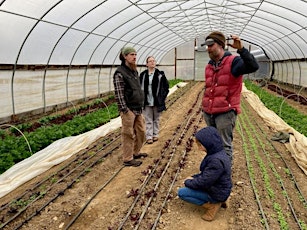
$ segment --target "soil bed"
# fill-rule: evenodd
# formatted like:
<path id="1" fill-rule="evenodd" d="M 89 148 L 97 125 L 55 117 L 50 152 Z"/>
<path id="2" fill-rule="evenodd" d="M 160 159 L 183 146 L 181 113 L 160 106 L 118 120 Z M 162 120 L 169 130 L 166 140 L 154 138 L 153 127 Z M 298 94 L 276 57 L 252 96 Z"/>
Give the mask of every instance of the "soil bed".
<path id="1" fill-rule="evenodd" d="M 185 178 L 198 172 L 198 167 L 204 155 L 198 151 L 196 145 L 192 144 L 178 177 L 171 190 L 171 195 L 161 216 L 157 228 L 170 230 L 211 229 L 215 230 L 232 229 L 265 229 L 262 219 L 266 218 L 270 229 L 282 229 L 278 217 L 282 212 L 289 229 L 300 229 L 292 215 L 284 194 L 285 190 L 281 189 L 280 180 L 284 183 L 287 194 L 292 195 L 293 206 L 297 216 L 303 223 L 307 223 L 307 216 L 306 207 L 300 198 L 293 182 L 294 177 L 303 197 L 307 198 L 306 176 L 297 165 L 287 150 L 284 144 L 270 141 L 273 132 L 262 120 L 243 98 L 242 100 L 243 113 L 239 117 L 234 135 L 234 155 L 232 179 L 234 183 L 228 209 L 220 209 L 215 220 L 211 222 L 202 221 L 201 216 L 204 212 L 202 208 L 182 201 L 176 197 L 176 193 Z M 142 151 L 148 153 L 149 157 L 144 159 L 141 166 L 136 168 L 128 167 L 123 168 L 111 182 L 95 196 L 76 221 L 69 229 L 116 229 L 126 214 L 134 199 L 130 192 L 141 187 L 145 177 L 143 173 L 161 157 L 161 152 L 174 134 L 177 127 L 185 122 L 187 112 L 199 97 L 203 89 L 203 81 L 194 85 L 162 114 L 159 140 L 153 144 L 143 146 Z M 115 149 L 110 156 L 93 167 L 75 184 L 46 207 L 37 215 L 19 228 L 21 229 L 64 229 L 71 220 L 117 169 L 122 166 L 120 149 Z M 0 199 L 0 206 L 12 200 L 61 168 L 71 160 L 71 158 L 21 186 L 6 196 Z M 176 149 L 175 156 L 179 156 L 186 148 L 186 141 L 192 134 L 192 128 L 187 133 L 181 144 Z M 275 198 L 270 199 L 267 191 L 268 185 L 265 181 L 264 170 L 269 175 L 269 187 L 274 191 Z M 153 198 L 149 209 L 154 209 L 163 202 L 158 196 Z M 206 125 L 199 115 L 200 122 L 194 124 L 197 130 Z M 157 192 L 165 193 L 168 187 L 164 182 Z M 257 195 L 261 203 L 265 216 L 261 215 L 259 204 L 256 199 Z M 151 222 L 152 215 L 148 214 L 144 216 L 145 221 Z M 170 171 L 176 171 L 179 165 L 170 165 Z M 280 212 L 273 208 L 277 202 L 280 206 Z M 135 229 L 132 224 L 122 229 Z M 102 143 L 92 143 L 101 147 Z M 253 182 L 258 191 L 253 190 Z M 138 229 L 151 229 L 143 226 Z M 3 229 L 14 229 L 14 227 L 6 227 Z M 197 111 L 198 103 L 194 106 Z M 251 168 L 255 171 L 251 175 Z M 262 161 L 263 165 L 258 162 Z"/>

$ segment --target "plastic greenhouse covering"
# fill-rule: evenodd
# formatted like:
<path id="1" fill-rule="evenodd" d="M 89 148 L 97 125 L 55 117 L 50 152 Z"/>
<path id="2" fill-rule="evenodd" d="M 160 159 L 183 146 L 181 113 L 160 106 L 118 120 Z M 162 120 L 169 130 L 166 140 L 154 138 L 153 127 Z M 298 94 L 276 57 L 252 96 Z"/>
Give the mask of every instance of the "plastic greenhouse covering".
<path id="1" fill-rule="evenodd" d="M 307 88 L 307 14 L 307 1 L 302 0 L 149 0 L 0 0 L 0 106 L 0 125 L 27 113 L 33 114 L 51 111 L 63 106 L 74 105 L 77 101 L 100 97 L 105 93 L 113 91 L 112 75 L 120 62 L 118 56 L 121 48 L 128 45 L 137 48 L 137 64 L 140 72 L 145 66 L 147 56 L 154 56 L 159 66 L 163 66 L 168 79 L 204 80 L 204 67 L 209 58 L 205 48 L 200 46 L 211 31 L 221 31 L 227 36 L 232 34 L 239 35 L 247 49 L 251 51 L 260 65 L 259 71 L 248 76 L 257 79 L 272 79 L 304 88 Z M 307 173 L 305 149 L 307 145 L 306 137 L 294 132 L 296 136 L 290 147 L 302 155 L 304 168 Z M 62 142 L 53 143 L 64 149 L 71 150 L 71 146 L 84 148 L 85 143 L 75 143 L 76 139 L 69 137 L 65 148 Z M 90 136 L 93 140 L 97 138 L 97 131 Z M 67 151 L 61 157 L 66 159 L 70 156 Z M 12 188 L 3 183 L 6 192 Z M 27 172 L 19 177 L 26 179 Z M 51 151 L 52 160 L 57 158 Z M 251 102 L 256 100 L 250 95 Z M 51 160 L 47 159 L 46 168 L 48 164 Z M 267 111 L 262 117 L 268 116 Z M 280 122 L 274 117 L 274 122 Z M 17 180 L 13 177 L 12 182 Z"/>
<path id="2" fill-rule="evenodd" d="M 135 1 L 116 0 L 108 1 L 80 0 L 44 1 L 16 0 L 2 1 L 0 18 L 1 24 L 1 64 L 48 64 L 52 65 L 101 64 L 118 64 L 117 54 L 120 48 L 128 43 L 134 44 L 139 54 L 139 62 L 143 63 L 148 54 L 153 54 L 159 60 L 170 50 L 179 45 L 197 38 L 201 38 L 213 30 L 219 30 L 226 34 L 237 34 L 250 42 L 263 48 L 272 60 L 281 60 L 306 58 L 305 53 L 307 49 L 306 38 L 306 1 L 266 1 L 240 0 L 230 1 L 220 0 L 202 1 L 198 0 L 186 1 L 145 0 Z"/>
<path id="3" fill-rule="evenodd" d="M 307 43 L 306 16 L 307 2 L 300 0 L 289 1 L 285 0 L 230 0 L 178 0 L 60 0 L 39 1 L 29 0 L 1 0 L 0 5 L 0 31 L 1 35 L 0 48 L 1 109 L 0 118 L 7 117 L 36 109 L 46 110 L 62 103 L 67 104 L 112 90 L 112 76 L 115 66 L 119 64 L 118 54 L 120 49 L 126 45 L 134 46 L 138 52 L 138 67 L 143 68 L 147 56 L 154 55 L 159 65 L 164 65 L 169 78 L 193 79 L 203 79 L 202 73 L 204 64 L 197 52 L 202 50 L 199 45 L 209 33 L 215 30 L 221 31 L 227 36 L 231 34 L 238 34 L 262 65 L 254 77 L 269 77 L 292 84 L 306 87 L 307 81 L 304 75 L 306 71 L 306 57 Z"/>

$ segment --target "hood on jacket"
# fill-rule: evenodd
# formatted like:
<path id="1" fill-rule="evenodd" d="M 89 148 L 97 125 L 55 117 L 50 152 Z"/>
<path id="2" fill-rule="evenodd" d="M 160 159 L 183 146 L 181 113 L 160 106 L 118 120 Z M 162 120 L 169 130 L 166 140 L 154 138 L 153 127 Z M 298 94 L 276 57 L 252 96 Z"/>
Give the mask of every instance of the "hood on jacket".
<path id="1" fill-rule="evenodd" d="M 213 126 L 210 126 L 203 128 L 200 130 L 195 134 L 195 138 L 206 148 L 207 152 L 208 155 L 213 154 L 222 150 L 223 150 L 223 145 L 222 140 L 216 128 L 212 127 Z"/>

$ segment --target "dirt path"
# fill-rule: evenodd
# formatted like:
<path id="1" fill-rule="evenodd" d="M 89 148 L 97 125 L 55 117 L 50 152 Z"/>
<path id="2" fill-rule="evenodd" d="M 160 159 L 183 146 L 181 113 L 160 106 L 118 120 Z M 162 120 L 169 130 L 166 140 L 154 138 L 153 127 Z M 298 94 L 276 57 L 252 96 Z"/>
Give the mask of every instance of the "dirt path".
<path id="1" fill-rule="evenodd" d="M 151 145 L 145 145 L 142 149 L 143 152 L 147 152 L 150 156 L 144 160 L 141 168 L 125 168 L 120 175 L 112 185 L 108 186 L 106 190 L 99 195 L 84 214 L 82 219 L 74 225 L 72 229 L 103 229 L 112 228 L 119 220 L 117 214 L 111 222 L 105 220 L 110 220 L 107 210 L 112 207 L 109 212 L 119 212 L 129 205 L 130 200 L 126 198 L 128 192 L 132 189 L 138 188 L 140 182 L 134 179 L 141 177 L 141 172 L 145 170 L 147 166 L 151 164 L 154 159 L 158 158 L 163 144 L 170 138 L 178 125 L 178 121 L 183 118 L 185 113 L 190 109 L 190 105 L 195 101 L 196 97 L 203 87 L 203 84 L 198 84 L 188 95 L 181 98 L 170 108 L 164 113 L 161 119 L 161 131 L 159 137 L 159 141 Z M 172 194 L 175 198 L 168 204 L 166 212 L 162 216 L 158 229 L 176 229 L 180 230 L 187 229 L 228 229 L 228 220 L 232 214 L 223 209 L 219 214 L 217 220 L 220 223 L 217 225 L 203 221 L 200 217 L 203 212 L 202 208 L 188 204 L 176 198 L 176 191 L 179 186 L 182 186 L 182 181 L 187 177 L 193 174 L 197 173 L 199 164 L 203 157 L 203 155 L 194 149 L 190 152 L 187 164 L 174 187 Z M 202 121 L 201 126 L 205 125 Z"/>
<path id="2" fill-rule="evenodd" d="M 239 129 L 235 130 L 234 139 L 233 188 L 229 203 L 229 208 L 220 210 L 215 220 L 211 222 L 202 221 L 201 216 L 204 212 L 203 208 L 184 202 L 176 197 L 176 192 L 185 178 L 198 172 L 198 168 L 203 155 L 194 144 L 188 155 L 186 163 L 171 191 L 172 197 L 169 201 L 159 221 L 158 229 L 172 230 L 209 229 L 213 230 L 240 229 L 265 229 L 261 223 L 263 218 L 259 213 L 259 207 L 255 199 L 255 194 L 252 188 L 244 145 L 246 141 L 247 133 L 241 134 Z M 148 153 L 149 157 L 143 160 L 143 164 L 138 168 L 129 167 L 123 168 L 113 181 L 109 184 L 93 199 L 79 218 L 69 229 L 105 229 L 109 230 L 116 229 L 134 199 L 127 196 L 132 189 L 138 189 L 141 183 L 139 179 L 144 177 L 142 172 L 152 165 L 154 160 L 160 156 L 162 147 L 173 134 L 187 112 L 203 88 L 203 83 L 198 83 L 188 92 L 163 113 L 161 120 L 161 130 L 158 142 L 143 147 L 142 151 Z M 119 150 L 114 155 L 101 164 L 94 168 L 66 193 L 43 210 L 40 215 L 35 217 L 28 223 L 22 226 L 21 229 L 64 229 L 68 223 L 105 181 L 105 176 L 113 173 L 116 167 L 121 164 L 121 155 Z M 283 144 L 277 142 L 273 144 L 286 160 L 297 182 L 302 189 L 303 195 L 307 198 L 307 189 L 304 185 L 307 178 L 298 167 Z M 272 133 L 259 117 L 256 112 L 251 109 L 247 103 L 243 101 L 247 115 L 253 119 L 254 124 L 261 125 L 257 133 L 265 135 L 261 141 L 265 141 L 265 137 L 270 137 Z M 38 182 L 61 166 L 64 162 L 12 192 L 1 201 L 15 196 L 25 190 L 31 185 Z M 268 199 L 263 207 L 269 220 L 271 229 L 279 229 L 276 212 Z M 299 207 L 298 211 L 300 219 L 307 223 L 307 210 Z M 265 186 L 261 184 L 263 180 L 258 167 L 255 180 L 259 186 L 265 190 Z M 277 193 L 281 193 L 278 182 L 273 182 L 273 176 L 270 175 L 272 186 Z M 290 229 L 299 229 L 292 220 L 288 218 Z M 238 121 L 238 127 L 242 126 L 245 121 L 243 114 Z M 279 173 L 282 175 L 285 167 L 278 161 L 280 169 Z M 205 127 L 205 122 L 201 121 L 198 128 Z M 288 193 L 296 193 L 293 189 L 289 188 Z M 256 167 L 256 163 L 252 159 L 251 164 Z M 176 154 L 184 150 L 179 148 Z M 135 229 L 131 226 L 124 229 Z M 160 201 L 155 199 L 153 203 Z M 252 156 L 256 153 L 252 152 Z"/>

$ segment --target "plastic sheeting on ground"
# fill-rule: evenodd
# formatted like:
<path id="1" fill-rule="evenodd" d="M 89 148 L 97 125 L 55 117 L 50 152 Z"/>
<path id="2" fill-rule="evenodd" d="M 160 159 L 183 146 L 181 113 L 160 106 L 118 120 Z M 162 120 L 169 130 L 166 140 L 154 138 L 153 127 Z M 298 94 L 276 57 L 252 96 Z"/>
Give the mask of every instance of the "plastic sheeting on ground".
<path id="1" fill-rule="evenodd" d="M 30 157 L 16 164 L 2 174 L 0 176 L 0 197 L 2 197 L 22 184 L 46 171 L 52 167 L 64 161 L 70 157 L 74 154 L 85 148 L 95 141 L 101 137 L 114 130 L 120 127 L 121 123 L 120 117 L 110 121 L 110 122 L 105 125 L 98 128 L 77 136 L 67 137 L 56 141 L 51 144 L 47 147 L 40 151 L 34 154 Z"/>
<path id="2" fill-rule="evenodd" d="M 100 138 L 104 136 L 110 132 L 115 130 L 121 126 L 121 118 L 112 119 L 112 120 L 106 124 L 100 127 L 80 135 L 76 136 L 68 137 L 58 140 L 54 142 L 50 145 L 42 150 L 34 154 L 30 157 L 16 164 L 2 174 L 0 176 L 0 198 L 4 196 L 16 188 L 24 183 L 46 171 L 52 167 L 64 161 L 81 150 L 87 148 L 91 144 Z M 168 96 L 175 92 L 179 87 L 183 87 L 188 83 L 180 82 L 170 89 Z"/>
<path id="3" fill-rule="evenodd" d="M 277 114 L 270 110 L 264 105 L 256 94 L 251 91 L 247 90 L 244 86 L 242 90 L 242 95 L 254 109 L 259 115 L 267 124 L 270 127 L 277 132 L 286 132 L 290 134 L 289 142 L 285 144 L 285 145 L 298 165 L 303 171 L 307 176 L 307 137 L 302 134 L 298 132 L 282 120 Z"/>

